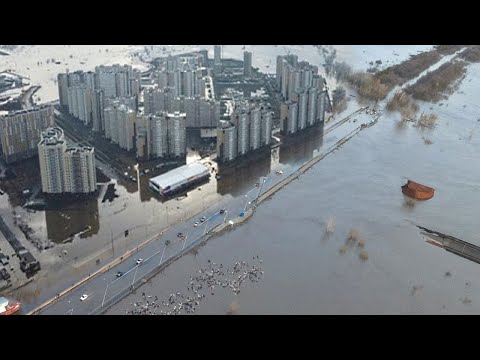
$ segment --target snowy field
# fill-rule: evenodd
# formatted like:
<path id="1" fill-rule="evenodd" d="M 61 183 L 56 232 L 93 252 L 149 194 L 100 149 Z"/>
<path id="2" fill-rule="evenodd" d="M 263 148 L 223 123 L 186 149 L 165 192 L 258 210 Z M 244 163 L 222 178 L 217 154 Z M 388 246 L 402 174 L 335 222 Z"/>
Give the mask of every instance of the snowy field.
<path id="1" fill-rule="evenodd" d="M 58 99 L 58 90 L 56 82 L 57 73 L 80 70 L 88 71 L 93 70 L 96 65 L 129 64 L 142 70 L 146 69 L 146 64 L 140 59 L 147 60 L 159 56 L 173 55 L 186 52 L 204 49 L 209 49 L 209 57 L 213 58 L 213 45 L 152 45 L 115 45 L 36 45 L 34 46 L 20 46 L 11 51 L 11 55 L 0 57 L 0 72 L 9 69 L 29 78 L 32 85 L 41 85 L 41 89 L 34 95 L 34 100 L 39 103 L 49 102 Z M 384 67 L 403 61 L 413 54 L 430 49 L 432 45 L 334 45 L 338 61 L 345 61 L 355 69 L 362 70 L 368 69 L 370 61 L 382 60 Z M 243 51 L 249 51 L 253 53 L 252 64 L 263 72 L 274 73 L 276 65 L 276 55 L 297 54 L 300 60 L 306 60 L 320 68 L 324 60 L 320 51 L 311 45 L 223 45 L 223 57 L 243 59 Z M 148 53 L 144 52 L 147 46 Z"/>

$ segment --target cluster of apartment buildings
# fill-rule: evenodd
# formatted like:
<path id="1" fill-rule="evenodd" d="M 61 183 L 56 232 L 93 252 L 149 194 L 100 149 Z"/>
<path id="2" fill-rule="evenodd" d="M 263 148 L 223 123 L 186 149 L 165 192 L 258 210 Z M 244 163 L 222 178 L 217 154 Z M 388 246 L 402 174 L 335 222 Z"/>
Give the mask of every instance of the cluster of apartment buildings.
<path id="1" fill-rule="evenodd" d="M 145 115 L 139 118 L 137 123 L 136 140 L 136 144 L 137 158 L 141 159 L 158 158 L 183 159 L 186 155 L 186 114 L 178 112 L 169 113 L 167 112 L 155 112 L 157 113 Z"/>
<path id="2" fill-rule="evenodd" d="M 270 145 L 271 141 L 273 120 L 272 122 L 272 111 L 268 109 L 263 105 L 249 102 L 238 102 L 235 105 L 229 121 L 222 121 L 217 130 L 217 158 L 219 162 L 227 163 L 233 161 L 237 158 L 246 155 L 251 152 Z"/>
<path id="3" fill-rule="evenodd" d="M 10 164 L 25 159 L 30 158 L 36 155 L 38 150 L 37 145 L 40 139 L 41 132 L 49 127 L 54 126 L 54 109 L 50 106 L 39 106 L 27 110 L 23 110 L 12 112 L 0 117 L 0 132 L 1 154 L 5 163 Z"/>
<path id="4" fill-rule="evenodd" d="M 217 128 L 220 118 L 220 105 L 214 98 L 212 78 L 208 74 L 208 50 L 177 56 L 170 56 L 155 60 L 156 69 L 151 76 L 152 84 L 144 86 L 144 90 L 141 94 L 141 74 L 127 65 L 99 66 L 95 68 L 95 72 L 77 72 L 58 75 L 60 102 L 71 114 L 124 150 L 136 152 L 138 158 L 144 160 L 160 157 L 177 158 L 186 156 L 186 128 Z M 165 138 L 166 146 L 161 145 L 163 140 L 154 141 Z"/>
<path id="5" fill-rule="evenodd" d="M 60 73 L 57 78 L 59 91 L 60 105 L 68 110 L 70 114 L 97 132 L 103 132 L 105 128 L 104 114 L 105 108 L 105 99 L 122 98 L 135 98 L 135 111 L 138 104 L 137 100 L 140 92 L 140 86 L 141 74 L 128 65 L 120 65 L 116 64 L 111 66 L 97 66 L 94 72 L 88 72 L 78 71 L 71 73 Z"/>
<path id="6" fill-rule="evenodd" d="M 145 89 L 144 94 L 144 98 L 145 114 L 153 114 L 160 111 L 174 112 L 175 111 L 186 113 L 187 124 L 187 128 L 217 128 L 220 118 L 220 106 L 219 102 L 215 100 L 212 77 L 210 75 L 208 65 L 208 51 L 204 50 L 199 52 L 172 57 L 172 56 L 156 60 L 156 69 L 153 75 L 153 86 Z"/>
<path id="7" fill-rule="evenodd" d="M 277 56 L 276 78 L 278 91 L 282 94 L 282 102 L 280 110 L 280 125 L 282 134 L 290 135 L 324 121 L 325 108 L 327 99 L 324 80 L 318 73 L 318 67 L 311 65 L 306 61 L 299 62 L 296 55 Z"/>
<path id="8" fill-rule="evenodd" d="M 43 105 L 26 110 L 16 111 L 0 117 L 1 154 L 4 161 L 9 164 L 36 156 L 38 154 L 43 193 L 88 193 L 96 191 L 96 174 L 94 149 L 89 147 L 67 147 L 62 130 L 54 125 L 54 110 L 52 106 Z"/>
<path id="9" fill-rule="evenodd" d="M 68 147 L 62 129 L 58 127 L 51 127 L 42 132 L 40 141 L 38 144 L 38 152 L 42 185 L 42 192 L 50 194 L 75 193 L 88 193 L 96 191 L 96 179 L 95 152 L 93 148 L 89 147 Z"/>
<path id="10" fill-rule="evenodd" d="M 161 87 L 158 83 L 145 89 L 143 93 L 144 105 L 144 114 L 153 114 L 161 112 L 173 112 L 177 111 L 186 114 L 186 128 L 214 128 L 218 126 L 220 118 L 220 104 L 212 98 L 198 95 L 190 97 L 176 96 L 173 87 Z M 211 79 L 208 77 L 206 83 L 211 84 Z"/>

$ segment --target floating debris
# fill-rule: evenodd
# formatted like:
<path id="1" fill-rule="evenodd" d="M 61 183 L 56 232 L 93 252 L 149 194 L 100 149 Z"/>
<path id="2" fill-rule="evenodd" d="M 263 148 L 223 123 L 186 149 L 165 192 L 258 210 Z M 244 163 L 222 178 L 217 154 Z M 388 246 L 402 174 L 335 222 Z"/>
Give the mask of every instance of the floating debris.
<path id="1" fill-rule="evenodd" d="M 348 240 L 352 241 L 356 241 L 359 240 L 360 236 L 358 230 L 351 228 L 348 234 Z"/>
<path id="2" fill-rule="evenodd" d="M 236 302 L 232 302 L 229 306 L 227 313 L 229 315 L 233 315 L 237 314 L 238 310 L 238 304 Z"/>
<path id="3" fill-rule="evenodd" d="M 423 288 L 423 285 L 418 285 L 420 286 L 414 285 L 412 288 L 411 293 L 410 291 L 410 296 L 413 296 L 416 292 L 417 291 Z"/>
<path id="4" fill-rule="evenodd" d="M 195 313 L 202 301 L 206 299 L 206 294 L 215 295 L 214 291 L 216 286 L 231 290 L 237 296 L 240 292 L 240 287 L 248 282 L 252 283 L 257 282 L 263 277 L 264 271 L 259 267 L 262 261 L 257 254 L 252 260 L 258 263 L 250 264 L 244 261 L 240 261 L 235 263 L 232 268 L 208 260 L 208 264 L 203 268 L 195 270 L 195 275 L 191 276 L 187 288 L 187 293 L 178 292 L 170 294 L 167 300 L 159 301 L 157 296 L 155 296 L 155 301 L 147 301 L 153 297 L 142 292 L 142 297 L 145 303 L 139 301 L 133 304 L 134 308 L 125 313 L 132 315 L 165 315 L 190 314 Z M 235 301 L 230 305 L 227 313 L 233 314 L 237 313 L 238 305 Z M 205 293 L 201 292 L 202 289 Z"/>
<path id="5" fill-rule="evenodd" d="M 462 302 L 462 303 L 466 305 L 467 304 L 471 304 L 472 302 L 472 300 L 467 297 L 463 298 L 458 299 Z"/>
<path id="6" fill-rule="evenodd" d="M 366 250 L 362 250 L 359 255 L 360 259 L 364 261 L 368 260 L 368 252 Z"/>
<path id="7" fill-rule="evenodd" d="M 325 232 L 328 234 L 329 234 L 333 233 L 334 229 L 334 218 L 330 217 L 327 222 L 327 224 Z"/>

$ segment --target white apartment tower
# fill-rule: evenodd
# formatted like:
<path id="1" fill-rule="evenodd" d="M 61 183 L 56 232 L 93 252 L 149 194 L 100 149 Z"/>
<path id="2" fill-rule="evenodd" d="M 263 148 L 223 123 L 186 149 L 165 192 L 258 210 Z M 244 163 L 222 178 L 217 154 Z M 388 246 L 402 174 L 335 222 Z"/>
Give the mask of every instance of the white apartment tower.
<path id="1" fill-rule="evenodd" d="M 175 112 L 173 113 L 168 113 L 167 116 L 168 145 L 169 153 L 169 157 L 176 158 L 186 157 L 186 113 Z"/>
<path id="2" fill-rule="evenodd" d="M 94 148 L 90 147 L 76 147 L 74 148 L 67 148 L 64 153 L 64 192 L 71 193 L 88 193 L 96 191 L 96 181 L 95 158 Z"/>
<path id="3" fill-rule="evenodd" d="M 261 147 L 270 145 L 272 136 L 272 129 L 273 123 L 272 112 L 268 110 L 262 110 L 261 117 Z"/>
<path id="4" fill-rule="evenodd" d="M 217 129 L 217 151 L 218 157 L 221 162 L 230 162 L 234 160 L 237 156 L 237 130 L 235 126 L 229 122 L 222 122 Z"/>
<path id="5" fill-rule="evenodd" d="M 63 130 L 57 127 L 49 128 L 42 133 L 40 142 L 38 144 L 38 152 L 42 185 L 42 192 L 50 194 L 73 193 L 90 193 L 96 191 L 96 177 L 95 156 L 94 149 L 90 147 L 68 148 L 64 137 Z"/>
<path id="6" fill-rule="evenodd" d="M 64 184 L 64 154 L 67 146 L 62 129 L 55 127 L 53 128 L 49 128 L 42 133 L 40 142 L 38 144 L 38 152 L 42 186 L 42 190 L 44 193 L 59 194 L 66 192 Z"/>
<path id="7" fill-rule="evenodd" d="M 244 54 L 244 77 L 247 78 L 251 78 L 252 76 L 253 71 L 252 70 L 252 53 L 247 51 L 245 51 Z"/>
<path id="8" fill-rule="evenodd" d="M 150 140 L 150 157 L 154 158 L 163 157 L 168 157 L 168 137 L 167 118 L 166 113 L 162 112 L 155 115 L 149 115 L 148 120 L 149 118 Z"/>
<path id="9" fill-rule="evenodd" d="M 239 109 L 235 109 L 231 117 L 231 121 L 237 129 L 237 137 L 238 141 L 237 152 L 238 156 L 245 155 L 250 149 L 250 126 L 249 121 L 250 123 L 249 115 L 246 109 L 241 108 Z"/>
<path id="10" fill-rule="evenodd" d="M 255 107 L 250 110 L 250 140 L 249 138 L 250 146 L 250 150 L 253 151 L 259 149 L 261 146 L 261 110 L 259 107 Z"/>

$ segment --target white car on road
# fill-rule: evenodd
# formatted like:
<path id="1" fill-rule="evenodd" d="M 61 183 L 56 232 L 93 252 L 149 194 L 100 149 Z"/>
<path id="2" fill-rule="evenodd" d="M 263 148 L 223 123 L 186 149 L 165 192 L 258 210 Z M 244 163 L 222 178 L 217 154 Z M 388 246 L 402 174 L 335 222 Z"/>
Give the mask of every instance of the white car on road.
<path id="1" fill-rule="evenodd" d="M 80 298 L 81 301 L 85 301 L 88 297 L 88 295 L 87 294 L 83 294 Z"/>
<path id="2" fill-rule="evenodd" d="M 144 259 L 140 258 L 136 260 L 136 264 L 138 265 L 144 261 L 142 260 Z"/>

